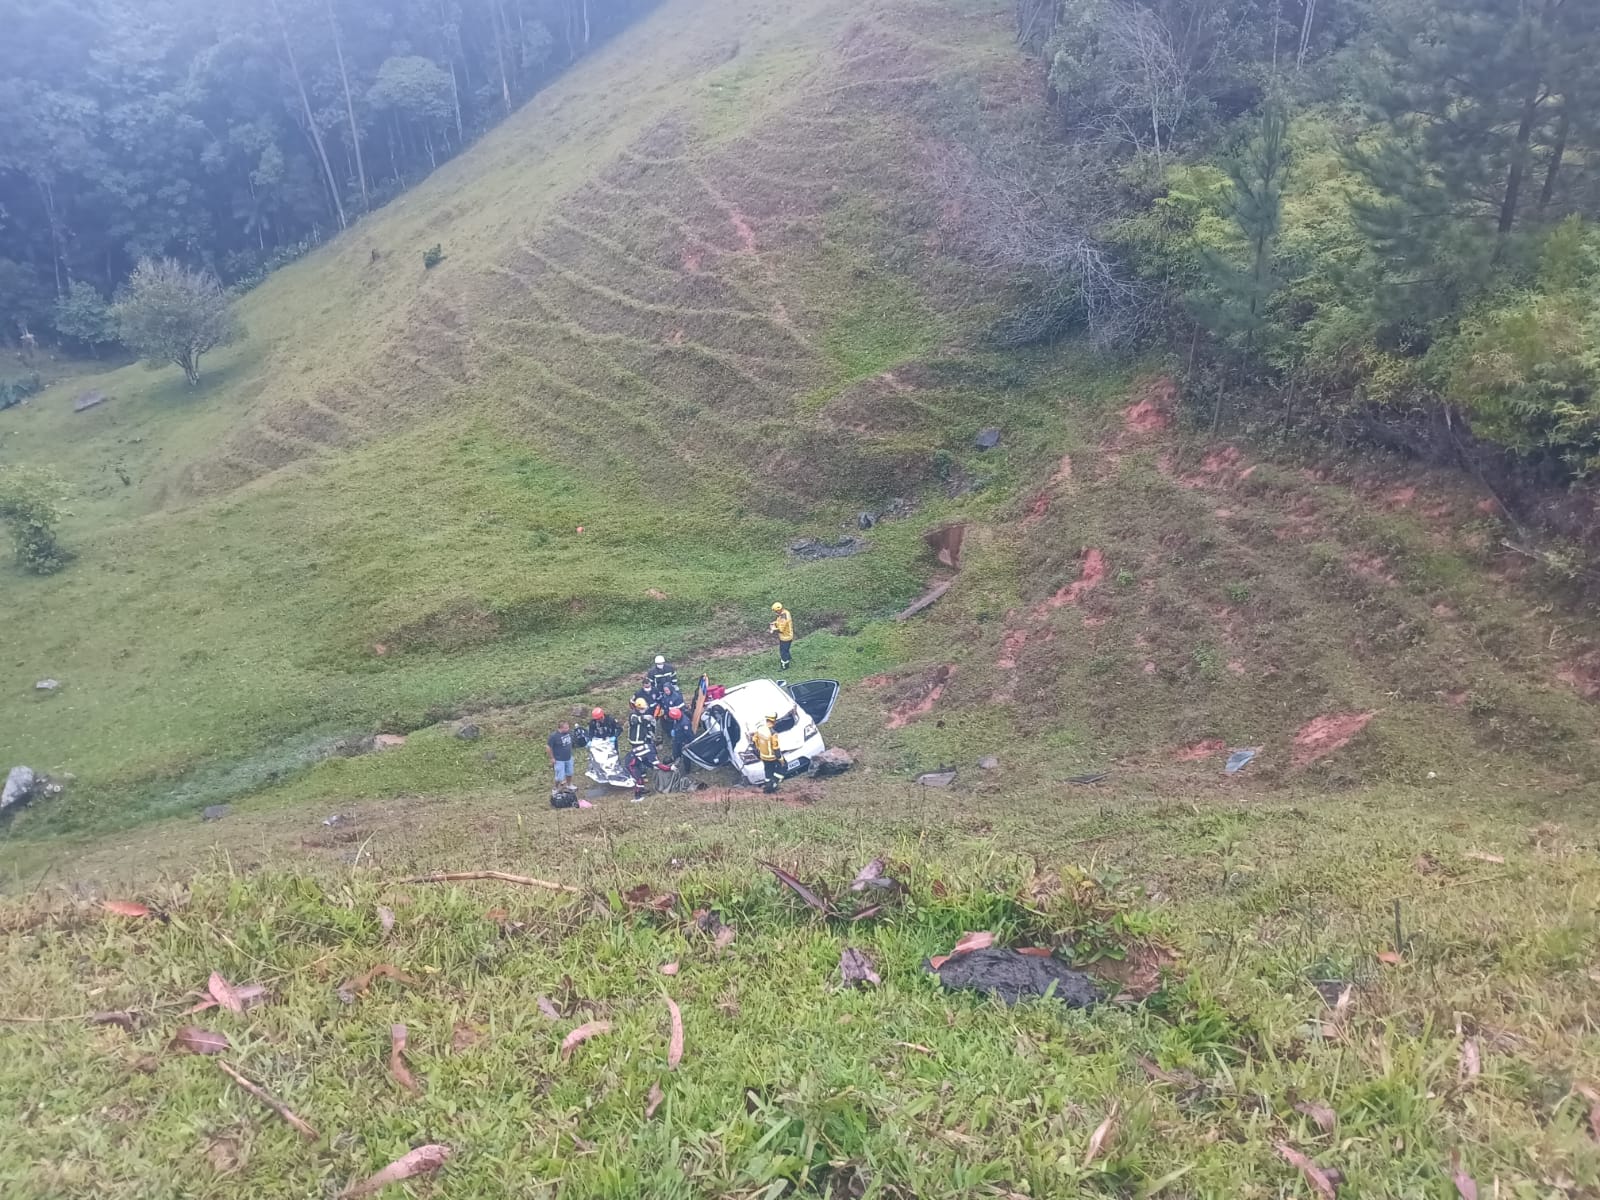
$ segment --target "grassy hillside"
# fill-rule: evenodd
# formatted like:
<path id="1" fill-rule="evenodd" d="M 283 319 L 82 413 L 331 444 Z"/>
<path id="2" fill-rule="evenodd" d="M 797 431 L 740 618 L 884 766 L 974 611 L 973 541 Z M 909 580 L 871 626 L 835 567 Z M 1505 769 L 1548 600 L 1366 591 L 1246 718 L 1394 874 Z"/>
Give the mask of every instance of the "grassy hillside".
<path id="1" fill-rule="evenodd" d="M 960 260 L 921 181 L 927 145 L 1034 126 L 1034 81 L 996 3 L 671 0 L 421 187 L 246 298 L 247 339 L 218 357 L 199 391 L 137 368 L 60 388 L 0 418 L 0 456 L 55 464 L 77 487 L 68 571 L 41 581 L 4 568 L 0 759 L 76 777 L 6 829 L 0 914 L 0 1103 L 26 1135 L 0 1144 L 0 1190 L 8 1196 L 328 1195 L 421 1143 L 449 1143 L 452 1161 L 418 1196 L 1281 1196 L 1318 1194 L 1282 1148 L 1343 1176 L 1339 1196 L 1455 1197 L 1452 1154 L 1487 1196 L 1600 1194 L 1593 1004 L 1600 866 L 1593 837 L 1595 622 L 1501 547 L 1496 512 L 1469 480 L 1377 459 L 1311 460 L 1279 444 L 1213 439 L 1186 419 L 1163 361 L 1109 363 L 1071 345 L 1005 355 L 982 348 L 998 293 Z M 651 653 L 731 681 L 773 668 L 763 630 L 773 598 L 798 613 L 797 673 L 846 683 L 828 738 L 859 759 L 845 777 L 789 784 L 779 801 L 723 788 L 560 814 L 546 808 L 545 732 L 592 696 L 614 704 Z M 1085 1015 L 942 994 L 920 965 L 972 929 L 1099 971 L 1113 1002 Z M 775 860 L 837 895 L 874 854 L 906 885 L 883 915 L 854 925 L 815 915 L 756 866 Z M 233 1063 L 317 1127 L 310 1143 L 201 1059 L 167 1052 L 184 1021 L 226 1031 Z M 415 871 L 492 868 L 562 882 L 576 893 L 400 882 Z M 247 1013 L 191 1012 L 212 971 L 272 993 Z M 938 567 L 921 535 L 949 518 L 968 522 L 960 572 Z M 854 991 L 837 977 L 846 944 L 869 951 L 884 984 Z M 410 736 L 384 753 L 327 757 L 336 738 L 385 730 Z M 864 554 L 805 563 L 792 541 L 860 535 Z M 407 1024 L 416 1096 L 387 1073 L 392 1024 Z M 344 1003 L 338 986 L 384 961 L 405 972 Z M 671 1070 L 663 990 L 682 1006 L 687 1051 Z M 892 619 L 937 574 L 954 586 L 920 618 Z M 103 896 L 138 898 L 161 916 L 124 918 L 95 906 Z M 706 908 L 739 930 L 720 950 L 696 922 Z M 565 1034 L 602 1018 L 612 1030 L 563 1056 Z M 74 416 L 70 398 L 92 384 L 115 399 Z M 861 532 L 856 515 L 900 499 L 899 514 Z M 949 790 L 914 782 L 941 764 L 958 768 Z M 1242 747 L 1259 755 L 1235 777 L 1222 762 Z"/>

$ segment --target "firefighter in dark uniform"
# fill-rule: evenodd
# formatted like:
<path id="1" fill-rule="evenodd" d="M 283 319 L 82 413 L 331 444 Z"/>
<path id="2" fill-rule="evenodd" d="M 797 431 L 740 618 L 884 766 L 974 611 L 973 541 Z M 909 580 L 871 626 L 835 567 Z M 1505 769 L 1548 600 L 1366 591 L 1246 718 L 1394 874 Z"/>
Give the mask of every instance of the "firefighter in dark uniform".
<path id="1" fill-rule="evenodd" d="M 655 757 L 653 744 L 655 733 L 655 720 L 647 702 L 642 698 L 635 698 L 628 722 L 629 751 L 627 761 L 627 770 L 634 783 L 634 802 L 642 801 L 647 791 L 648 773 L 654 763 Z"/>
<path id="2" fill-rule="evenodd" d="M 779 736 L 774 727 L 779 719 L 777 713 L 766 716 L 765 724 L 751 732 L 751 742 L 762 763 L 766 780 L 763 790 L 767 793 L 775 793 L 785 776 L 786 767 L 782 759 L 779 743 Z"/>

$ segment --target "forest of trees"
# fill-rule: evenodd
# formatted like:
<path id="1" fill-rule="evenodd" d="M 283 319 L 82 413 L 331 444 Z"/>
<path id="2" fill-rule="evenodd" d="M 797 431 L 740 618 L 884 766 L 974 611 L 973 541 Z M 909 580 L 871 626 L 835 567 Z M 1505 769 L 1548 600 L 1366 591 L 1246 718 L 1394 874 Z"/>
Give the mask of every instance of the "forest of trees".
<path id="1" fill-rule="evenodd" d="M 641 13 L 654 0 L 0 0 L 0 345 L 29 335 L 85 352 L 117 337 L 106 307 L 140 259 L 170 257 L 232 283 L 249 282 L 392 197 L 512 110 L 553 75 Z"/>
<path id="2" fill-rule="evenodd" d="M 1032 279 L 1029 295 L 996 336 L 1020 342 L 1085 325 L 1103 342 L 1165 341 L 1187 364 L 1187 389 L 1203 419 L 1364 439 L 1481 468 L 1491 457 L 1507 478 L 1565 484 L 1600 472 L 1600 131 L 1600 0 L 1015 0 L 1018 41 L 1038 56 L 1057 137 L 1048 155 L 989 144 L 944 178 L 980 226 L 968 229 L 975 248 Z"/>

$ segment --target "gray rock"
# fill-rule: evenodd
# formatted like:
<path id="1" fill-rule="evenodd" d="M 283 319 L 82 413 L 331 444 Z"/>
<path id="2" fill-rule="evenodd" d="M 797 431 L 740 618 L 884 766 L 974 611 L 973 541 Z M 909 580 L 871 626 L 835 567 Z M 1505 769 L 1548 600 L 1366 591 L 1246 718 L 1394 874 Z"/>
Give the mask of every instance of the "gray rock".
<path id="1" fill-rule="evenodd" d="M 978 765 L 979 769 L 986 771 L 991 771 L 998 770 L 1000 766 L 999 760 L 996 756 L 990 755 L 979 760 Z"/>
<path id="2" fill-rule="evenodd" d="M 1100 988 L 1090 976 L 1073 970 L 1054 957 L 1024 955 L 1011 948 L 989 947 L 963 953 L 950 958 L 936 970 L 925 960 L 924 970 L 934 973 L 947 990 L 970 990 L 997 997 L 1008 1005 L 1048 996 L 1070 1008 L 1088 1008 L 1102 1000 Z"/>
<path id="3" fill-rule="evenodd" d="M 73 412 L 81 412 L 96 407 L 109 399 L 105 392 L 96 390 L 83 393 L 76 397 L 73 403 Z"/>
<path id="4" fill-rule="evenodd" d="M 858 514 L 857 523 L 859 529 L 864 530 L 870 529 L 877 523 L 877 519 L 871 512 L 863 511 Z"/>
<path id="5" fill-rule="evenodd" d="M 477 740 L 481 735 L 481 729 L 477 724 L 467 723 L 458 727 L 455 732 L 455 736 L 459 739 L 468 741 Z"/>
<path id="6" fill-rule="evenodd" d="M 1000 429 L 991 427 L 982 430 L 978 433 L 974 444 L 978 450 L 990 450 L 999 444 L 1001 437 Z"/>
<path id="7" fill-rule="evenodd" d="M 37 691 L 53 692 L 61 687 L 60 682 L 52 678 L 48 678 L 43 680 L 38 681 L 34 686 Z"/>
<path id="8" fill-rule="evenodd" d="M 830 747 L 817 757 L 814 764 L 816 775 L 824 777 L 840 774 L 854 766 L 854 759 L 847 751 L 837 747 Z"/>
<path id="9" fill-rule="evenodd" d="M 804 538 L 791 542 L 788 547 L 789 552 L 793 557 L 806 561 L 810 561 L 851 556 L 867 550 L 871 543 L 853 536 L 847 536 L 832 542 L 825 542 L 815 538 Z"/>
<path id="10" fill-rule="evenodd" d="M 951 786 L 956 778 L 956 771 L 947 771 L 923 774 L 917 778 L 916 782 L 922 786 L 933 788 L 946 788 Z"/>
<path id="11" fill-rule="evenodd" d="M 25 804 L 34 794 L 38 778 L 33 770 L 25 766 L 18 766 L 10 769 L 7 775 L 3 789 L 0 793 L 0 811 L 19 805 Z"/>
<path id="12" fill-rule="evenodd" d="M 323 820 L 322 824 L 327 827 L 336 827 L 347 823 L 350 819 L 347 815 L 336 813 Z"/>
<path id="13" fill-rule="evenodd" d="M 211 822 L 220 820 L 230 815 L 231 809 L 228 804 L 206 806 L 202 811 L 201 816 L 202 822 Z"/>

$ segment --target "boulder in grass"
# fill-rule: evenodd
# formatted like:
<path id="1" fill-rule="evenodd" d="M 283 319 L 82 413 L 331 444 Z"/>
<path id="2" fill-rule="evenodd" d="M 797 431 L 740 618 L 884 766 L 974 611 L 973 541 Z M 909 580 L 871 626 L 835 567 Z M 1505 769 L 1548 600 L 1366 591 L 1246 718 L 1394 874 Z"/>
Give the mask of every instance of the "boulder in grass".
<path id="1" fill-rule="evenodd" d="M 31 768 L 19 765 L 10 769 L 0 792 L 0 812 L 25 804 L 34 797 L 39 788 L 40 779 Z"/>
<path id="2" fill-rule="evenodd" d="M 849 753 L 841 748 L 831 746 L 815 759 L 815 773 L 822 778 L 843 773 L 855 765 L 855 761 Z"/>

